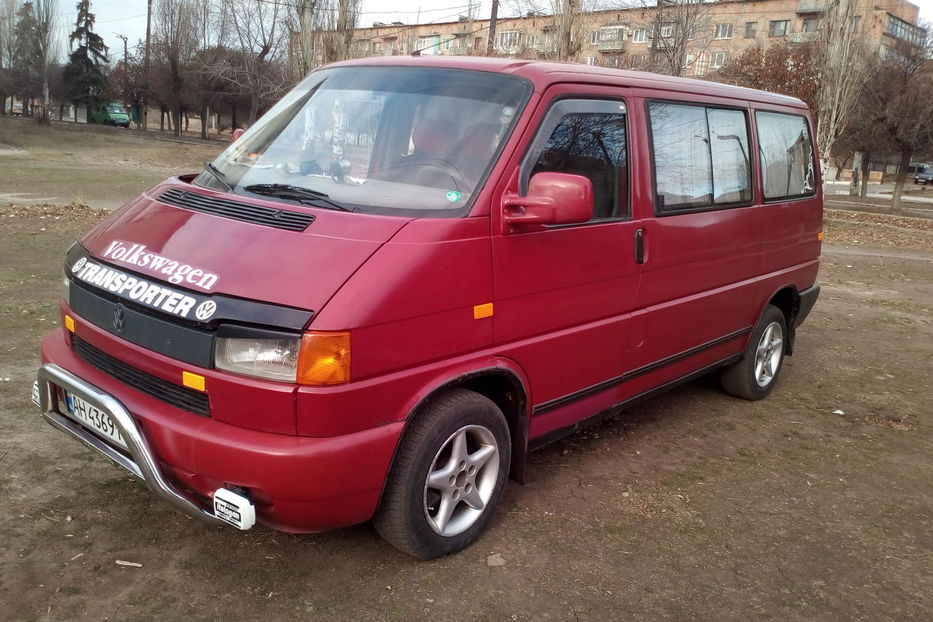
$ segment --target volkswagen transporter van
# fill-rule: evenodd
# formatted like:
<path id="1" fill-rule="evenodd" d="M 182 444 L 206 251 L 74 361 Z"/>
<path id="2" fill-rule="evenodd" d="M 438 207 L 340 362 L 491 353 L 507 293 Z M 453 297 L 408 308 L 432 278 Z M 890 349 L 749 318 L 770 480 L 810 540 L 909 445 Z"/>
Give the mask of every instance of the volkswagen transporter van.
<path id="1" fill-rule="evenodd" d="M 314 532 L 371 520 L 388 542 L 417 557 L 429 558 L 461 549 L 476 539 L 489 521 L 509 477 L 522 481 L 527 451 L 644 398 L 704 374 L 719 374 L 725 393 L 754 401 L 771 393 L 800 326 L 816 300 L 823 209 L 811 116 L 798 99 L 712 83 L 585 66 L 500 59 L 392 57 L 331 64 L 308 76 L 202 172 L 167 179 L 118 210 L 66 252 L 62 327 L 45 337 L 34 397 L 48 423 L 103 454 L 145 482 L 157 497 L 204 521 L 247 529 L 257 522 L 288 532 Z"/>

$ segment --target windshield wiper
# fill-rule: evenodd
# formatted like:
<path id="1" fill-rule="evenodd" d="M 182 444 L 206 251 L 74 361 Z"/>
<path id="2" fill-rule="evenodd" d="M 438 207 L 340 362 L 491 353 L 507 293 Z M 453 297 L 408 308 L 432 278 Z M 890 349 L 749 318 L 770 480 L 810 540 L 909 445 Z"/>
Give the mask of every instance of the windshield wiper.
<path id="1" fill-rule="evenodd" d="M 233 189 L 232 185 L 228 182 L 225 174 L 218 169 L 210 162 L 205 162 L 204 166 L 204 170 L 212 174 L 212 176 L 223 184 L 226 188 L 227 192 L 233 193 Z"/>
<path id="2" fill-rule="evenodd" d="M 350 212 L 357 211 L 349 206 L 329 198 L 329 195 L 323 192 L 295 185 L 275 183 L 247 185 L 244 190 L 257 194 L 268 196 L 293 199 L 305 203 L 319 206 L 323 203 L 337 210 Z"/>

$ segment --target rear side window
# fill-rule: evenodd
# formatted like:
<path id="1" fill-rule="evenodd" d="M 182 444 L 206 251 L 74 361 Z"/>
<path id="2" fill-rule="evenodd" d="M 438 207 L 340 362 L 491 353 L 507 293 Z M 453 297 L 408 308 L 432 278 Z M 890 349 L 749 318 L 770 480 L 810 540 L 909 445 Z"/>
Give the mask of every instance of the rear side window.
<path id="1" fill-rule="evenodd" d="M 523 193 L 529 178 L 538 172 L 557 172 L 586 176 L 593 185 L 594 206 L 593 221 L 627 217 L 628 197 L 628 166 L 625 104 L 619 101 L 587 100 L 563 100 L 556 103 L 548 113 L 528 156 L 527 176 L 523 181 Z"/>
<path id="2" fill-rule="evenodd" d="M 765 200 L 796 198 L 815 195 L 816 190 L 812 140 L 809 131 L 806 119 L 798 115 L 758 111 L 756 117 L 761 162 L 762 182 Z"/>
<path id="3" fill-rule="evenodd" d="M 673 212 L 748 204 L 752 196 L 746 115 L 743 111 L 663 102 L 649 102 L 649 110 L 655 178 L 656 208 L 659 213 Z"/>

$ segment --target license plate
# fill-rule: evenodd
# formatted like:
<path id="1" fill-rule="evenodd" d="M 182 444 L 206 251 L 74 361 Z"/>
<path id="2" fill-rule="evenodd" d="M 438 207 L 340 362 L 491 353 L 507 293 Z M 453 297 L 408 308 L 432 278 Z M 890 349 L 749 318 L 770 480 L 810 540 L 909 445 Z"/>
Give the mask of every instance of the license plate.
<path id="1" fill-rule="evenodd" d="M 64 390 L 67 414 L 86 427 L 91 429 L 126 450 L 127 447 L 121 433 L 107 414 L 71 392 Z"/>

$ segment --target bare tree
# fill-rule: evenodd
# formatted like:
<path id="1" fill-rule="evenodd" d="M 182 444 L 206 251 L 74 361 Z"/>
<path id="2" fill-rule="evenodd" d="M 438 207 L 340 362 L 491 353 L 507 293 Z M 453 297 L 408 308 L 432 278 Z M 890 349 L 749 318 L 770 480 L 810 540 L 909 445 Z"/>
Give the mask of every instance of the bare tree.
<path id="1" fill-rule="evenodd" d="M 933 52 L 933 37 L 928 30 L 918 30 L 913 40 L 900 40 L 870 61 L 872 79 L 861 86 L 853 119 L 847 130 L 861 147 L 884 152 L 894 151 L 901 155 L 893 195 L 893 206 L 898 207 L 913 156 L 928 156 L 933 154 L 933 113 L 929 104 L 933 99 L 933 70 L 928 60 Z"/>
<path id="2" fill-rule="evenodd" d="M 714 35 L 711 11 L 718 0 L 642 0 L 642 9 L 639 27 L 646 30 L 651 44 L 649 50 L 649 69 L 656 72 L 674 76 L 681 76 L 686 68 L 691 66 L 704 56 Z"/>
<path id="3" fill-rule="evenodd" d="M 821 153 L 822 173 L 826 174 L 835 143 L 844 132 L 852 117 L 860 90 L 865 85 L 868 66 L 866 60 L 869 56 L 856 20 L 857 10 L 857 0 L 828 0 L 822 22 L 822 30 L 816 56 L 819 69 L 820 92 L 819 96 L 817 138 Z"/>
<path id="4" fill-rule="evenodd" d="M 238 54 L 239 63 L 223 63 L 215 67 L 215 74 L 247 96 L 250 102 L 249 123 L 254 122 L 264 102 L 277 98 L 288 84 L 288 74 L 283 62 L 288 43 L 286 23 L 288 6 L 278 2 L 257 2 L 253 0 L 223 0 L 223 10 L 229 22 L 228 46 Z"/>
<path id="5" fill-rule="evenodd" d="M 350 48 L 360 10 L 361 0 L 325 0 L 320 3 L 320 14 L 323 30 L 321 39 L 323 63 L 328 63 L 343 60 L 350 58 Z"/>
<path id="6" fill-rule="evenodd" d="M 195 0 L 157 0 L 155 15 L 155 31 L 154 44 L 161 67 L 157 68 L 161 84 L 160 93 L 163 105 L 167 104 L 171 111 L 175 137 L 181 135 L 181 121 L 186 83 L 186 64 L 192 56 L 196 48 L 195 13 Z"/>
<path id="7" fill-rule="evenodd" d="M 48 123 L 50 118 L 50 74 L 55 64 L 59 49 L 57 34 L 57 24 L 58 4 L 57 0 L 34 0 L 36 25 L 35 34 L 36 40 L 34 48 L 37 54 L 35 61 L 41 75 L 43 104 L 41 112 L 37 119 L 40 123 Z"/>
<path id="8" fill-rule="evenodd" d="M 299 37 L 297 53 L 297 66 L 299 74 L 302 78 L 312 71 L 315 65 L 315 45 L 314 28 L 317 17 L 318 0 L 297 0 L 295 7 L 299 33 Z"/>

